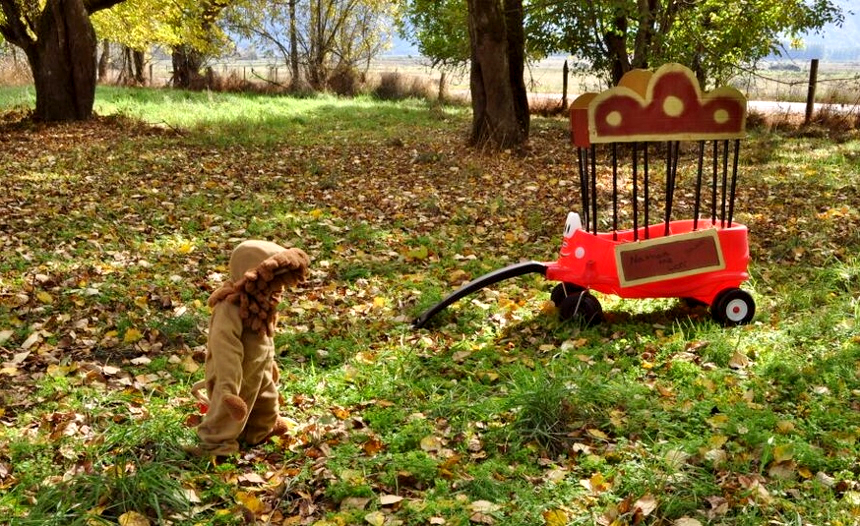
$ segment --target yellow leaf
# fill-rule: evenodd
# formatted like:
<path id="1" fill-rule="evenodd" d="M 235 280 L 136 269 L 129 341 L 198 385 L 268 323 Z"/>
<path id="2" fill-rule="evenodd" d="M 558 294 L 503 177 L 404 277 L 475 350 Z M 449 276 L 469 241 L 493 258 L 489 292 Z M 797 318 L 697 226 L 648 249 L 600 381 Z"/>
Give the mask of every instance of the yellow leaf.
<path id="1" fill-rule="evenodd" d="M 378 511 L 375 511 L 364 516 L 365 521 L 373 526 L 383 526 L 385 521 L 385 517 L 383 513 Z"/>
<path id="2" fill-rule="evenodd" d="M 779 420 L 776 425 L 776 430 L 781 434 L 788 434 L 794 431 L 795 427 L 794 423 L 790 421 L 786 420 Z"/>
<path id="3" fill-rule="evenodd" d="M 723 414 L 717 414 L 712 417 L 705 420 L 713 427 L 721 427 L 725 425 L 728 421 L 728 417 Z"/>
<path id="4" fill-rule="evenodd" d="M 566 526 L 568 522 L 569 518 L 567 514 L 564 510 L 558 509 L 552 510 L 545 510 L 542 515 L 545 521 L 546 526 Z"/>
<path id="5" fill-rule="evenodd" d="M 195 247 L 194 246 L 190 241 L 185 241 L 177 247 L 176 251 L 181 254 L 188 254 L 193 251 Z"/>
<path id="6" fill-rule="evenodd" d="M 373 300 L 373 306 L 376 308 L 381 308 L 385 306 L 386 302 L 385 298 L 377 296 Z"/>
<path id="7" fill-rule="evenodd" d="M 596 472 L 588 479 L 584 479 L 580 480 L 580 485 L 593 492 L 594 493 L 601 493 L 609 489 L 609 484 L 605 480 L 603 476 L 600 472 Z"/>
<path id="8" fill-rule="evenodd" d="M 256 496 L 249 492 L 240 491 L 236 493 L 236 498 L 238 502 L 254 514 L 257 515 L 261 513 L 265 510 L 265 504 Z"/>
<path id="9" fill-rule="evenodd" d="M 416 260 L 421 261 L 427 259 L 429 255 L 429 249 L 425 246 L 421 246 L 414 249 L 409 250 L 406 254 L 407 259 L 412 260 Z"/>
<path id="10" fill-rule="evenodd" d="M 426 452 L 430 452 L 437 451 L 441 450 L 443 445 L 440 438 L 432 435 L 429 435 L 421 439 L 420 444 L 421 449 Z"/>
<path id="11" fill-rule="evenodd" d="M 598 429 L 590 428 L 591 429 L 587 429 L 587 433 L 592 437 L 599 440 L 608 440 L 609 438 L 607 434 Z"/>
<path id="12" fill-rule="evenodd" d="M 728 437 L 724 435 L 714 435 L 709 438 L 708 443 L 711 449 L 718 449 L 725 445 L 728 439 Z"/>
<path id="13" fill-rule="evenodd" d="M 782 444 L 776 446 L 773 451 L 774 461 L 778 463 L 784 462 L 792 459 L 793 455 L 793 446 L 790 444 Z"/>
<path id="14" fill-rule="evenodd" d="M 53 298 L 50 293 L 49 293 L 45 291 L 41 291 L 36 294 L 37 299 L 44 304 L 49 304 L 53 303 Z"/>
<path id="15" fill-rule="evenodd" d="M 131 328 L 126 331 L 123 340 L 124 343 L 133 343 L 138 341 L 142 339 L 143 335 L 137 328 Z"/>
<path id="16" fill-rule="evenodd" d="M 143 515 L 137 512 L 133 511 L 129 511 L 119 516 L 118 520 L 119 526 L 150 526 L 150 521 Z"/>

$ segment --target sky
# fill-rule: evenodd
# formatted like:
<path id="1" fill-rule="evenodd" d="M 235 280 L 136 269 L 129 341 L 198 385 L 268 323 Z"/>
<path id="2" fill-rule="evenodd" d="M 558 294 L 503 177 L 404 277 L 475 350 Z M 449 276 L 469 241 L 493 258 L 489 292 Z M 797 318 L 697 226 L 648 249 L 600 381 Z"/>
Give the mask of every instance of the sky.
<path id="1" fill-rule="evenodd" d="M 830 24 L 824 27 L 820 33 L 810 33 L 803 37 L 809 53 L 799 55 L 810 58 L 860 61 L 860 0 L 835 0 L 835 3 L 843 9 L 845 20 L 841 27 Z M 402 39 L 395 35 L 392 48 L 385 54 L 392 56 L 412 56 L 416 58 L 419 54 L 417 48 L 407 41 Z"/>

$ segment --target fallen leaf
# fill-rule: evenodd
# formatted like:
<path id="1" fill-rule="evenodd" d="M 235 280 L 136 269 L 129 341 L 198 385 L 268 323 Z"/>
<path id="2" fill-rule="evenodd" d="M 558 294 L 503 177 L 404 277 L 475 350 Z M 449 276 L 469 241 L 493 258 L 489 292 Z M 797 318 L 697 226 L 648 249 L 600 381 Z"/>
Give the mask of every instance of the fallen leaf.
<path id="1" fill-rule="evenodd" d="M 569 519 L 568 514 L 564 510 L 558 509 L 554 509 L 552 510 L 546 510 L 542 513 L 546 526 L 567 526 Z"/>
<path id="2" fill-rule="evenodd" d="M 340 505 L 340 510 L 364 510 L 370 501 L 370 498 L 358 497 L 348 497 L 343 500 Z"/>
<path id="3" fill-rule="evenodd" d="M 728 365 L 733 368 L 738 369 L 742 369 L 746 367 L 750 364 L 750 360 L 747 356 L 742 353 L 735 351 L 729 361 Z"/>
<path id="4" fill-rule="evenodd" d="M 123 342 L 127 344 L 137 342 L 143 338 L 143 334 L 138 329 L 134 328 L 129 328 L 126 332 L 123 338 Z"/>
<path id="5" fill-rule="evenodd" d="M 143 515 L 137 512 L 133 511 L 129 511 L 119 516 L 118 520 L 119 526 L 150 526 L 150 521 Z"/>
<path id="6" fill-rule="evenodd" d="M 647 517 L 650 514 L 655 510 L 657 506 L 657 502 L 654 496 L 650 494 L 646 494 L 635 502 L 632 509 L 637 510 L 641 513 L 643 517 Z"/>
<path id="7" fill-rule="evenodd" d="M 256 496 L 250 492 L 238 491 L 236 494 L 236 500 L 243 506 L 256 516 L 265 510 L 265 504 Z"/>
<path id="8" fill-rule="evenodd" d="M 365 521 L 373 526 L 382 526 L 385 522 L 385 516 L 382 512 L 376 511 L 368 514 L 364 516 Z"/>
<path id="9" fill-rule="evenodd" d="M 41 303 L 46 304 L 52 304 L 54 300 L 51 294 L 45 291 L 41 291 L 36 294 L 36 297 Z"/>
<path id="10" fill-rule="evenodd" d="M 437 452 L 441 450 L 443 446 L 442 440 L 438 437 L 432 435 L 428 435 L 421 439 L 420 444 L 421 449 L 426 452 Z"/>
<path id="11" fill-rule="evenodd" d="M 675 520 L 673 523 L 673 526 L 702 526 L 702 524 L 699 520 L 689 517 L 685 516 Z"/>
<path id="12" fill-rule="evenodd" d="M 402 501 L 403 497 L 395 495 L 389 495 L 388 494 L 380 496 L 380 505 L 383 506 L 393 505 Z"/>
<path id="13" fill-rule="evenodd" d="M 774 447 L 773 451 L 774 461 L 778 463 L 785 462 L 793 458 L 793 446 L 790 444 L 781 444 Z"/>
<path id="14" fill-rule="evenodd" d="M 776 427 L 777 432 L 781 434 L 788 434 L 794 431 L 795 427 L 794 423 L 790 421 L 786 420 L 781 420 L 777 422 Z"/>
<path id="15" fill-rule="evenodd" d="M 31 347 L 41 339 L 41 335 L 37 332 L 34 332 L 21 344 L 20 349 L 27 350 Z"/>
<path id="16" fill-rule="evenodd" d="M 491 513 L 500 509 L 500 506 L 490 501 L 484 500 L 473 501 L 470 505 L 471 510 L 476 513 Z"/>

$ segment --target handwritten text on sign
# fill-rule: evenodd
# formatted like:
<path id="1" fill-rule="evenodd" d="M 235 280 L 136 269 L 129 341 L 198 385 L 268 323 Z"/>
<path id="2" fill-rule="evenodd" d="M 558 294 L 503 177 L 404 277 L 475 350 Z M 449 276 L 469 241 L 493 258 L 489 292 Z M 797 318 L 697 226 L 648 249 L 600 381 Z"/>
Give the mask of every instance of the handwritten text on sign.
<path id="1" fill-rule="evenodd" d="M 716 230 L 710 229 L 702 231 L 633 243 L 624 244 L 616 246 L 616 257 L 620 274 L 619 278 L 622 286 L 630 286 L 687 276 L 723 269 L 725 265 Z"/>

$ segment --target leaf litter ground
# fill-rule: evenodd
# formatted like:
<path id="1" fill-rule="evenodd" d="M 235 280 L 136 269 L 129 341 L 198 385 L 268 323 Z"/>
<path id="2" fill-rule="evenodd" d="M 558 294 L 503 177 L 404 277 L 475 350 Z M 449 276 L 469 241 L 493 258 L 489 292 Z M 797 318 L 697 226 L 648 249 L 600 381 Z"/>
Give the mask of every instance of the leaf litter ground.
<path id="1" fill-rule="evenodd" d="M 609 323 L 591 330 L 558 323 L 547 297 L 551 284 L 529 276 L 495 286 L 447 310 L 429 330 L 413 331 L 408 324 L 424 308 L 469 279 L 521 259 L 554 260 L 566 212 L 578 206 L 574 161 L 561 120 L 536 119 L 528 151 L 489 154 L 464 147 L 462 117 L 450 117 L 450 129 L 350 141 L 348 134 L 312 146 L 283 143 L 214 145 L 197 137 L 116 117 L 48 128 L 8 113 L 0 127 L 0 168 L 5 182 L 0 198 L 0 337 L 3 434 L 0 465 L 3 512 L 24 523 L 54 496 L 46 487 L 75 488 L 92 479 L 108 481 L 84 510 L 70 504 L 66 519 L 127 523 L 418 524 L 680 524 L 809 520 L 850 525 L 860 509 L 857 455 L 860 353 L 855 321 L 858 314 L 858 142 L 755 135 L 744 154 L 738 217 L 751 228 L 752 274 L 760 314 L 750 327 L 728 331 L 714 326 L 705 311 L 668 300 L 630 303 L 602 297 Z M 314 257 L 311 280 L 288 296 L 280 324 L 283 412 L 294 423 L 289 434 L 223 463 L 184 458 L 178 445 L 192 440 L 199 410 L 187 389 L 202 374 L 208 295 L 223 280 L 229 251 L 239 240 L 259 236 L 302 247 Z M 119 481 L 138 481 L 149 464 L 164 467 L 162 493 L 176 497 L 155 505 L 122 497 Z M 691 197 L 682 192 L 679 209 L 690 209 Z"/>

